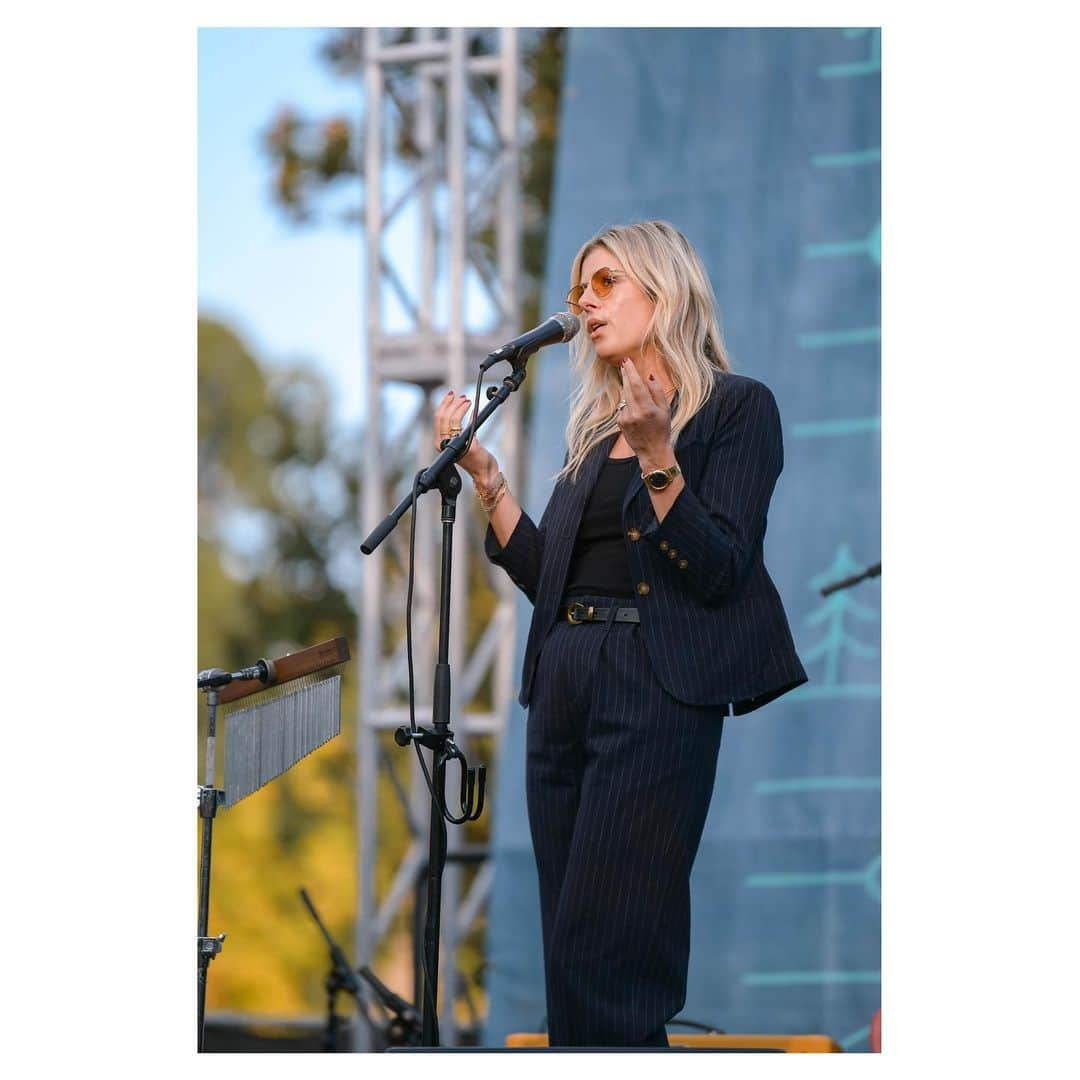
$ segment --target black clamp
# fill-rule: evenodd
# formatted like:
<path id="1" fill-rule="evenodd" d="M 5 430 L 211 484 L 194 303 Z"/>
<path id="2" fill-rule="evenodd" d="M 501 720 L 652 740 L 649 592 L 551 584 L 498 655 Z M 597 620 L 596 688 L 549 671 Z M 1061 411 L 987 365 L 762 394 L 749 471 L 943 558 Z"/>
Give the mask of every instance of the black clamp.
<path id="1" fill-rule="evenodd" d="M 198 789 L 199 807 L 199 815 L 203 818 L 214 818 L 218 807 L 225 805 L 225 791 L 204 786 Z"/>
<path id="2" fill-rule="evenodd" d="M 219 954 L 222 949 L 226 935 L 224 932 L 214 937 L 201 937 L 197 939 L 198 952 L 200 956 L 205 956 L 210 959 Z"/>

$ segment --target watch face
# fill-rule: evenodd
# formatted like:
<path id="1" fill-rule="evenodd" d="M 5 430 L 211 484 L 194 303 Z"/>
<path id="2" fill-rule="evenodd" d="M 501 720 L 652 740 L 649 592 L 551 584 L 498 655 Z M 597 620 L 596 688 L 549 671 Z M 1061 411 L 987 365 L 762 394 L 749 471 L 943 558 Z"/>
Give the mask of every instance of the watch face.
<path id="1" fill-rule="evenodd" d="M 667 469 L 654 470 L 653 472 L 643 475 L 643 480 L 653 489 L 658 491 L 663 490 L 668 486 L 681 471 L 677 464 Z"/>

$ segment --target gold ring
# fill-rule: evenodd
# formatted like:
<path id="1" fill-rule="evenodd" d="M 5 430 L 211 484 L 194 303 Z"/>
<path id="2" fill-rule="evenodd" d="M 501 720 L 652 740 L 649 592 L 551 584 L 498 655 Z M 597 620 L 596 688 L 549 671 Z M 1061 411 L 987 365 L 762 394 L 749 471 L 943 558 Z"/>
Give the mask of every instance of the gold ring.
<path id="1" fill-rule="evenodd" d="M 461 433 L 462 429 L 460 426 L 456 426 L 449 429 L 449 435 L 452 437 L 457 435 Z"/>

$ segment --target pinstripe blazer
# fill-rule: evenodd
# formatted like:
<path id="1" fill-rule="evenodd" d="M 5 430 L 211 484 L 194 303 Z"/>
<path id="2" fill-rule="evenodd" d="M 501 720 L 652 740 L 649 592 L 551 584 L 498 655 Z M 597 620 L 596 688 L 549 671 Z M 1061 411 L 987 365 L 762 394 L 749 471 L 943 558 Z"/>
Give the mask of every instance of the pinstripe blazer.
<path id="1" fill-rule="evenodd" d="M 774 396 L 764 384 L 743 375 L 719 373 L 713 395 L 681 431 L 674 450 L 686 484 L 660 524 L 646 488 L 638 473 L 623 499 L 622 524 L 644 642 L 657 680 L 675 698 L 693 706 L 732 703 L 736 714 L 750 711 L 808 680 L 795 649 L 780 597 L 762 561 L 768 505 L 783 463 L 781 424 Z M 591 450 L 573 483 L 563 478 L 556 484 L 538 527 L 524 511 L 505 547 L 501 549 L 490 525 L 485 539 L 485 553 L 493 563 L 502 567 L 535 605 L 523 665 L 519 702 L 527 707 L 540 653 L 547 633 L 560 615 L 574 545 L 585 504 L 617 435 L 613 435 Z"/>

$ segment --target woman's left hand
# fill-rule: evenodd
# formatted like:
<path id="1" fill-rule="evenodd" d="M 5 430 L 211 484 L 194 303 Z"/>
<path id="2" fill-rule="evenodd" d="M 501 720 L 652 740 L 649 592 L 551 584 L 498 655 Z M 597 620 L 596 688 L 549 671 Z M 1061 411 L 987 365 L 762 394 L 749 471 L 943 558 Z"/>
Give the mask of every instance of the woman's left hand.
<path id="1" fill-rule="evenodd" d="M 616 411 L 616 421 L 626 440 L 642 463 L 652 464 L 662 459 L 672 457 L 670 404 L 657 382 L 641 378 L 632 360 L 624 358 L 621 364 L 623 399 L 627 404 Z"/>

